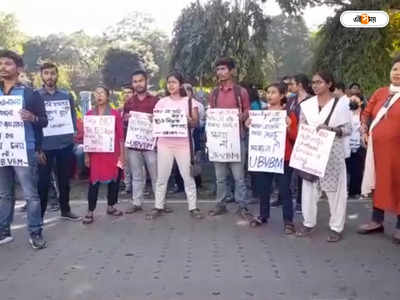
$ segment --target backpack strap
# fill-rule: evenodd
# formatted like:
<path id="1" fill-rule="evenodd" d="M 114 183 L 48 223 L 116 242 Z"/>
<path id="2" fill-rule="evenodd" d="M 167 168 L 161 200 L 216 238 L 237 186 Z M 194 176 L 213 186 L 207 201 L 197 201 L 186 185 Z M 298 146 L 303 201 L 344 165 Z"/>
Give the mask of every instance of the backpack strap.
<path id="1" fill-rule="evenodd" d="M 334 110 L 339 100 L 339 98 L 335 97 L 335 99 L 331 110 L 327 118 L 324 123 L 327 126 L 329 126 L 329 123 Z"/>
<path id="2" fill-rule="evenodd" d="M 190 127 L 188 123 L 188 136 L 189 140 L 190 154 L 190 164 L 193 165 L 194 165 L 194 151 L 193 147 L 192 132 Z M 192 106 L 193 108 L 192 101 L 192 95 L 188 100 L 188 109 L 189 117 L 192 118 Z"/>
<path id="3" fill-rule="evenodd" d="M 233 86 L 233 90 L 236 101 L 236 104 L 239 109 L 240 113 L 243 111 L 243 106 L 241 94 L 241 87 L 238 85 L 234 84 Z"/>

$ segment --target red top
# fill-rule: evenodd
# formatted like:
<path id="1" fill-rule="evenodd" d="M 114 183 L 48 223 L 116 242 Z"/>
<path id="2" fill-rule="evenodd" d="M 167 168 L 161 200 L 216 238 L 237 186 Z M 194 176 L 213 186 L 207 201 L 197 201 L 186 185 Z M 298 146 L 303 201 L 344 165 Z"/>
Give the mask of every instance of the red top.
<path id="1" fill-rule="evenodd" d="M 288 162 L 290 159 L 297 135 L 298 131 L 298 120 L 294 111 L 293 111 L 289 113 L 289 117 L 291 121 L 291 125 L 288 127 L 286 139 L 285 156 L 285 162 Z"/>
<path id="2" fill-rule="evenodd" d="M 218 87 L 219 89 L 217 103 L 218 104 L 214 107 L 213 93 L 210 94 L 209 100 L 209 104 L 211 108 L 216 108 L 229 109 L 238 108 L 237 102 L 232 84 L 229 85 L 223 86 L 222 85 Z M 241 125 L 242 130 L 241 131 L 241 136 L 242 138 L 246 135 L 244 134 L 245 128 L 244 123 L 248 116 L 248 112 L 250 108 L 250 99 L 247 90 L 242 87 L 240 87 L 241 100 L 242 104 L 242 111 L 245 115 Z"/>
<path id="3" fill-rule="evenodd" d="M 124 115 L 129 114 L 130 111 L 140 112 L 152 114 L 155 106 L 158 100 L 158 98 L 154 96 L 149 93 L 147 93 L 145 98 L 143 100 L 139 100 L 139 99 L 137 95 L 133 95 L 130 99 L 128 99 L 124 105 L 123 109 L 123 113 Z"/>
<path id="4" fill-rule="evenodd" d="M 111 114 L 109 115 L 115 116 L 115 139 L 114 152 L 110 153 L 89 152 L 90 166 L 90 183 L 102 182 L 106 183 L 112 181 L 116 181 L 118 177 L 118 166 L 117 166 L 121 151 L 120 145 L 124 138 L 123 131 L 122 119 L 120 114 L 116 109 L 111 109 Z M 87 113 L 87 115 L 96 115 L 95 111 L 92 110 Z"/>
<path id="5" fill-rule="evenodd" d="M 77 144 L 83 144 L 83 120 L 81 118 L 77 118 L 76 123 L 77 132 L 74 138 L 74 143 Z"/>

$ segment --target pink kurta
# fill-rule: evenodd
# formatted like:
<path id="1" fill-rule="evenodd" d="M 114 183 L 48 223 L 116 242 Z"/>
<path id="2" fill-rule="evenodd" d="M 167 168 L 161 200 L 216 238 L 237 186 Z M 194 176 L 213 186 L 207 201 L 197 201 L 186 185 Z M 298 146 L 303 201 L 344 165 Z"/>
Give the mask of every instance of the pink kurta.
<path id="1" fill-rule="evenodd" d="M 110 153 L 91 152 L 89 153 L 90 165 L 90 183 L 102 182 L 104 183 L 117 180 L 119 171 L 117 166 L 119 157 L 121 152 L 120 144 L 124 137 L 123 134 L 123 125 L 121 115 L 117 110 L 111 109 L 111 115 L 115 116 L 115 141 L 114 152 Z M 87 115 L 96 115 L 96 111 L 92 110 L 87 113 Z"/>

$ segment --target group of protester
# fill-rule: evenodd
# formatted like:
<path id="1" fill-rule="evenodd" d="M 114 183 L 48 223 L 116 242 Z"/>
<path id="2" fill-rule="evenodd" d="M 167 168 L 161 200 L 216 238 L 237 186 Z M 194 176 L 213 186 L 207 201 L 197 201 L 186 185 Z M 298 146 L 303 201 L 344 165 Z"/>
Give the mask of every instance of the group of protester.
<path id="1" fill-rule="evenodd" d="M 238 109 L 241 160 L 237 162 L 214 162 L 216 182 L 216 207 L 207 213 L 212 216 L 225 214 L 229 191 L 228 174 L 233 176 L 234 199 L 238 206 L 237 213 L 254 227 L 266 224 L 270 216 L 270 199 L 275 181 L 279 195 L 277 203 L 282 205 L 284 234 L 295 234 L 300 237 L 309 236 L 316 228 L 318 202 L 322 192 L 328 198 L 330 213 L 328 243 L 341 240 L 346 218 L 347 197 L 372 193 L 374 205 L 371 222 L 360 227 L 358 232 L 363 234 L 383 231 L 384 212 L 394 212 L 398 218 L 393 240 L 400 244 L 400 161 L 396 156 L 396 149 L 400 144 L 400 94 L 400 57 L 394 60 L 390 74 L 390 86 L 380 88 L 372 96 L 364 108 L 366 102 L 354 84 L 348 92 L 342 84 L 335 85 L 334 77 L 328 72 L 320 71 L 313 74 L 311 82 L 303 73 L 269 85 L 265 88 L 266 96 L 262 99 L 234 82 L 235 62 L 230 58 L 220 58 L 215 65 L 218 86 L 210 93 L 207 109 Z M 70 166 L 73 153 L 83 153 L 82 148 L 73 144 L 76 134 L 42 135 L 48 123 L 45 104 L 53 101 L 68 100 L 75 132 L 83 122 L 77 120 L 73 96 L 67 92 L 57 88 L 58 69 L 56 65 L 49 63 L 42 64 L 41 73 L 44 87 L 36 91 L 18 82 L 18 75 L 23 69 L 23 59 L 12 51 L 2 50 L 0 54 L 0 102 L 11 96 L 22 97 L 23 101 L 20 117 L 24 125 L 26 146 L 29 164 L 25 166 L 1 165 L 0 170 L 0 244 L 12 242 L 11 225 L 13 219 L 15 199 L 14 188 L 16 177 L 20 183 L 27 206 L 29 241 L 33 248 L 40 249 L 47 247 L 42 235 L 43 220 L 46 210 L 51 172 L 55 171 L 59 193 L 61 217 L 70 220 L 82 220 L 83 224 L 93 224 L 100 183 L 107 183 L 107 214 L 117 217 L 143 211 L 142 205 L 147 176 L 150 178 L 155 200 L 154 208 L 146 215 L 146 219 L 155 219 L 173 211 L 166 203 L 166 192 L 169 178 L 175 162 L 182 178 L 190 216 L 198 220 L 204 217 L 197 204 L 197 188 L 200 182 L 195 169 L 193 135 L 195 129 L 204 128 L 205 108 L 194 96 L 192 87 L 185 83 L 183 77 L 179 72 L 173 71 L 166 77 L 166 96 L 159 99 L 148 91 L 148 74 L 142 70 L 134 71 L 131 78 L 132 91 L 121 110 L 113 109 L 110 104 L 110 93 L 106 86 L 100 85 L 94 90 L 94 106 L 86 116 L 113 116 L 115 120 L 113 152 L 84 152 L 84 164 L 89 168 L 88 211 L 82 218 L 70 210 Z M 283 174 L 256 172 L 251 174 L 253 182 L 253 194 L 259 198 L 259 216 L 253 216 L 248 209 L 249 201 L 246 182 L 246 166 L 248 129 L 252 123 L 249 113 L 249 109 L 287 111 L 287 128 Z M 125 147 L 125 139 L 131 112 L 147 113 L 151 118 L 154 111 L 168 108 L 184 112 L 187 117 L 188 136 L 184 137 L 159 137 L 153 150 Z M 327 130 L 335 134 L 324 177 L 320 178 L 290 167 L 289 162 L 301 123 L 308 124 L 319 130 Z M 124 174 L 130 181 L 132 202 L 124 212 L 117 208 L 120 181 Z M 304 222 L 296 227 L 293 220 L 294 211 L 291 184 L 293 178 L 297 178 L 296 210 L 302 213 Z M 348 185 L 347 172 L 351 180 Z"/>

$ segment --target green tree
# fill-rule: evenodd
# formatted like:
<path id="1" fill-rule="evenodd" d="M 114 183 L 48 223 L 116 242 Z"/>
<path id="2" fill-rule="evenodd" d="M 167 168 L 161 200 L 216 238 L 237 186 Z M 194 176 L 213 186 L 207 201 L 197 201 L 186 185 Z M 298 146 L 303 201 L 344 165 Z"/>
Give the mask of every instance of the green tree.
<path id="1" fill-rule="evenodd" d="M 390 70 L 391 58 L 395 52 L 399 50 L 400 38 L 400 15 L 393 9 L 400 7 L 400 0 L 387 1 L 379 0 L 354 0 L 349 4 L 344 4 L 337 11 L 335 16 L 328 19 L 326 23 L 316 35 L 316 48 L 314 65 L 313 69 L 328 69 L 333 72 L 336 78 L 348 83 L 355 81 L 359 82 L 366 93 L 370 94 L 379 87 L 388 83 Z M 378 29 L 348 28 L 343 27 L 340 22 L 340 16 L 343 11 L 348 10 L 361 10 L 386 10 L 390 15 L 390 23 L 387 27 Z"/>
<path id="2" fill-rule="evenodd" d="M 135 53 L 125 50 L 113 48 L 109 48 L 106 53 L 102 70 L 103 79 L 105 84 L 113 90 L 119 89 L 128 82 L 133 71 L 139 69 L 143 69 L 143 65 L 138 55 Z"/>
<path id="3" fill-rule="evenodd" d="M 18 27 L 18 23 L 16 18 L 14 14 L 7 14 L 0 12 L 0 48 L 12 50 L 16 51 L 21 54 L 23 49 L 22 50 L 22 46 L 25 36 L 19 31 Z"/>

